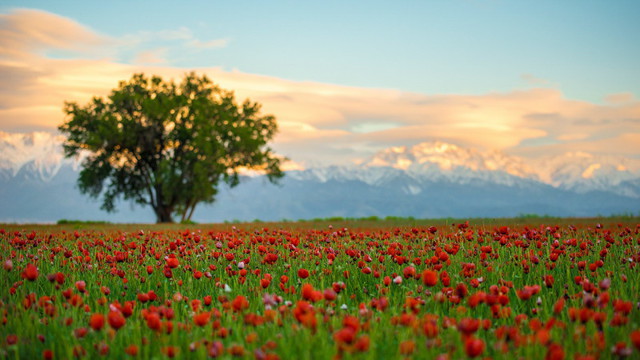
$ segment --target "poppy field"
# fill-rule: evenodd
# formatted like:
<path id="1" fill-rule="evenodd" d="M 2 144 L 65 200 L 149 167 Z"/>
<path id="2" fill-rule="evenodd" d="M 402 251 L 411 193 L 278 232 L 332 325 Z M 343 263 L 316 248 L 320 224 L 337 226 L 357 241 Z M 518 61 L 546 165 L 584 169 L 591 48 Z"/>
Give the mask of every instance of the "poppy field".
<path id="1" fill-rule="evenodd" d="M 111 226 L 78 229 L 56 226 L 0 226 L 0 358 L 15 359 L 129 358 L 152 359 L 171 358 L 194 359 L 221 358 L 271 359 L 384 359 L 405 358 L 428 359 L 581 359 L 640 358 L 640 224 L 633 218 L 622 221 L 593 220 L 572 221 L 489 224 L 470 222 L 419 224 L 346 224 L 312 223 L 302 226 L 281 223 L 204 226 L 200 228 Z"/>

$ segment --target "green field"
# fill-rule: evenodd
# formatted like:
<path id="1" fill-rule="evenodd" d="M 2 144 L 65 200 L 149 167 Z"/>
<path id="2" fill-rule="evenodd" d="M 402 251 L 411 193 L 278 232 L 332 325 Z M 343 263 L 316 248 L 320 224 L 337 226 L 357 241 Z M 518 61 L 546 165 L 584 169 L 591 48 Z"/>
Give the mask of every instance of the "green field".
<path id="1" fill-rule="evenodd" d="M 552 359 L 640 357 L 640 276 L 636 265 L 640 258 L 640 219 L 632 217 L 567 219 L 528 216 L 514 219 L 428 220 L 402 219 L 321 219 L 297 222 L 170 225 L 104 224 L 73 222 L 57 225 L 0 225 L 2 275 L 0 285 L 0 357 L 12 359 L 67 358 L 203 358 L 310 359 L 341 358 L 387 359 L 398 358 L 547 358 Z"/>

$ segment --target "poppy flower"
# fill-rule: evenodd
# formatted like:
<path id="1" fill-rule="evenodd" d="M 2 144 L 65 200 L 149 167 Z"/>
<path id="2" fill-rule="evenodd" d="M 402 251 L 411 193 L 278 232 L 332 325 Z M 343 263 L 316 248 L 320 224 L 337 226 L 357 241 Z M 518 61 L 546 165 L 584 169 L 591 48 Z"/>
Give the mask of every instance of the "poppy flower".
<path id="1" fill-rule="evenodd" d="M 426 321 L 423 325 L 423 332 L 426 337 L 430 339 L 436 338 L 438 336 L 439 330 L 437 323 L 434 321 Z"/>
<path id="2" fill-rule="evenodd" d="M 117 330 L 124 326 L 126 322 L 126 320 L 122 313 L 118 311 L 110 311 L 108 315 L 108 322 L 111 327 L 115 330 Z"/>
<path id="3" fill-rule="evenodd" d="M 303 269 L 299 269 L 297 273 L 298 277 L 302 278 L 300 279 L 305 279 L 309 277 L 309 271 L 307 269 L 301 268 Z"/>
<path id="4" fill-rule="evenodd" d="M 401 355 L 411 355 L 415 350 L 416 345 L 414 341 L 412 340 L 408 340 L 401 342 L 399 346 L 399 351 Z"/>
<path id="5" fill-rule="evenodd" d="M 160 331 L 161 329 L 162 324 L 160 318 L 160 316 L 156 313 L 155 312 L 147 314 L 146 319 L 146 323 L 148 328 L 154 331 Z"/>
<path id="6" fill-rule="evenodd" d="M 464 318 L 457 322 L 457 329 L 463 334 L 468 336 L 473 334 L 474 333 L 479 329 L 480 325 L 480 320 L 476 319 L 466 318 Z"/>
<path id="7" fill-rule="evenodd" d="M 211 316 L 211 313 L 207 312 L 203 312 L 194 316 L 193 319 L 194 323 L 198 326 L 201 327 L 207 324 Z"/>
<path id="8" fill-rule="evenodd" d="M 166 259 L 167 266 L 172 269 L 175 268 L 177 268 L 179 265 L 179 261 L 178 259 L 173 257 L 170 257 Z"/>
<path id="9" fill-rule="evenodd" d="M 470 337 L 465 340 L 464 347 L 465 351 L 468 356 L 472 358 L 480 356 L 484 352 L 485 348 L 485 342 L 480 339 L 474 337 Z"/>
<path id="10" fill-rule="evenodd" d="M 149 301 L 149 297 L 147 293 L 138 293 L 137 296 L 137 300 L 142 303 L 145 303 Z"/>
<path id="11" fill-rule="evenodd" d="M 102 329 L 105 323 L 105 319 L 103 314 L 97 313 L 95 313 L 91 315 L 90 320 L 90 326 L 94 331 L 98 331 Z"/>
<path id="12" fill-rule="evenodd" d="M 14 334 L 9 334 L 8 336 L 7 334 L 6 341 L 7 345 L 12 346 L 10 345 L 15 345 L 18 341 L 18 336 Z"/>
<path id="13" fill-rule="evenodd" d="M 370 344 L 370 340 L 369 336 L 365 335 L 361 335 L 357 340 L 354 346 L 355 349 L 360 352 L 365 352 L 369 350 Z"/>
<path id="14" fill-rule="evenodd" d="M 249 304 L 248 300 L 243 296 L 239 295 L 231 302 L 233 310 L 239 312 L 244 310 L 248 308 Z"/>
<path id="15" fill-rule="evenodd" d="M 304 300 L 313 301 L 311 302 L 316 302 L 322 299 L 323 295 L 321 291 L 316 291 L 311 284 L 307 283 L 303 284 L 301 292 Z"/>
<path id="16" fill-rule="evenodd" d="M 415 267 L 413 266 L 408 266 L 403 269 L 403 276 L 406 280 L 407 279 L 414 277 L 416 273 Z"/>
<path id="17" fill-rule="evenodd" d="M 428 270 L 423 270 L 422 277 L 422 281 L 425 286 L 432 287 L 436 285 L 438 281 L 438 275 L 435 271 L 426 269 Z"/>
<path id="18" fill-rule="evenodd" d="M 43 351 L 42 356 L 44 360 L 52 360 L 54 358 L 54 354 L 52 350 L 48 349 L 47 349 Z"/>
<path id="19" fill-rule="evenodd" d="M 74 336 L 79 339 L 83 338 L 88 333 L 88 329 L 84 327 L 82 327 L 74 330 Z"/>
<path id="20" fill-rule="evenodd" d="M 177 347 L 173 346 L 166 346 L 161 349 L 162 353 L 164 353 L 167 357 L 172 358 L 176 356 L 178 352 L 178 351 Z"/>
<path id="21" fill-rule="evenodd" d="M 125 353 L 133 357 L 137 356 L 139 350 L 137 345 L 131 344 L 125 348 Z"/>
<path id="22" fill-rule="evenodd" d="M 545 360 L 563 360 L 565 359 L 565 355 L 564 350 L 560 345 L 553 343 L 548 346 L 546 355 L 545 356 Z"/>
<path id="23" fill-rule="evenodd" d="M 36 266 L 30 263 L 25 267 L 25 268 L 22 274 L 22 277 L 30 281 L 34 281 L 37 279 L 38 275 L 38 270 Z"/>
<path id="24" fill-rule="evenodd" d="M 631 340 L 631 342 L 636 349 L 636 350 L 640 351 L 640 330 L 634 330 L 636 331 L 631 332 L 630 336 Z"/>
<path id="25" fill-rule="evenodd" d="M 346 327 L 337 331 L 333 336 L 334 340 L 339 344 L 352 344 L 355 340 L 355 331 L 350 327 Z"/>

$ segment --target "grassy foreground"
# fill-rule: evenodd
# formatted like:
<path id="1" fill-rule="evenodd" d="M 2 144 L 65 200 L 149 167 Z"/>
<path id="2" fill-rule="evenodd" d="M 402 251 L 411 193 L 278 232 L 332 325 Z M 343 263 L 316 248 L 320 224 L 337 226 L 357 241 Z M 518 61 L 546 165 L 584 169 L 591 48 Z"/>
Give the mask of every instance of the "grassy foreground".
<path id="1" fill-rule="evenodd" d="M 636 264 L 640 261 L 640 221 L 636 218 L 580 219 L 524 218 L 468 221 L 403 219 L 356 221 L 342 220 L 307 222 L 200 225 L 122 225 L 69 223 L 62 225 L 0 225 L 0 342 L 0 358 L 32 359 L 107 358 L 220 358 L 291 359 L 359 358 L 370 359 L 415 358 L 569 359 L 640 358 L 640 275 Z"/>

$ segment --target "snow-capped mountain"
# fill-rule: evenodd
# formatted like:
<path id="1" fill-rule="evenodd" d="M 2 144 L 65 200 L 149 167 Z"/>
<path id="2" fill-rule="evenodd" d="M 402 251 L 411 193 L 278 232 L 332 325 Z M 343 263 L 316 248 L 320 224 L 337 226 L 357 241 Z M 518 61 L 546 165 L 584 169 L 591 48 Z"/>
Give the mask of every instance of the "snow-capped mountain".
<path id="1" fill-rule="evenodd" d="M 625 196 L 640 198 L 640 193 L 626 183 L 640 178 L 640 160 L 583 153 L 568 153 L 564 155 L 527 160 L 497 151 L 482 152 L 474 149 L 467 149 L 451 144 L 440 142 L 426 142 L 410 147 L 395 147 L 383 150 L 358 165 L 341 167 L 333 166 L 310 169 L 293 175 L 300 179 L 314 178 L 322 182 L 332 179 L 360 180 L 370 185 L 384 183 L 385 179 L 404 173 L 416 181 L 442 181 L 463 184 L 474 182 L 490 183 L 511 186 L 517 186 L 533 182 L 540 182 L 558 188 L 583 193 L 591 191 L 603 191 Z"/>
<path id="2" fill-rule="evenodd" d="M 254 219 L 271 220 L 340 216 L 347 217 L 372 216 L 457 217 L 501 217 L 533 213 L 560 216 L 590 216 L 640 212 L 640 160 L 582 153 L 573 153 L 537 159 L 526 159 L 505 154 L 498 151 L 482 151 L 440 142 L 426 142 L 410 147 L 396 147 L 383 150 L 361 163 L 347 166 L 317 166 L 302 170 L 288 171 L 280 186 L 272 185 L 255 175 L 244 178 L 244 184 L 232 190 L 222 187 L 216 203 L 199 207 L 194 216 L 195 221 L 208 222 L 238 219 L 249 221 Z M 118 214 L 107 214 L 99 210 L 99 202 L 80 195 L 75 186 L 79 168 L 77 160 L 63 159 L 61 143 L 64 138 L 48 133 L 10 134 L 0 132 L 0 217 L 0 221 L 51 222 L 61 218 L 137 222 L 153 222 L 151 209 L 134 209 L 127 205 L 120 206 Z"/>
<path id="3" fill-rule="evenodd" d="M 541 181 L 557 187 L 582 193 L 595 190 L 608 191 L 627 196 L 640 197 L 640 193 L 632 191 L 625 186 L 625 182 L 640 179 L 640 161 L 626 158 L 603 155 L 594 155 L 582 152 L 576 152 L 553 157 L 548 157 L 537 160 L 536 165 Z"/>
<path id="4" fill-rule="evenodd" d="M 536 178 L 538 173 L 521 158 L 510 156 L 498 151 L 483 152 L 473 149 L 464 149 L 452 144 L 437 141 L 420 143 L 412 147 L 394 147 L 381 151 L 362 164 L 366 166 L 386 166 L 418 173 L 428 172 L 436 170 L 451 171 L 457 168 L 466 168 L 475 172 L 500 171 L 515 176 L 525 178 Z"/>
<path id="5" fill-rule="evenodd" d="M 58 172 L 63 165 L 76 165 L 75 161 L 64 158 L 62 147 L 63 136 L 50 134 L 45 132 L 21 133 L 10 133 L 0 132 L 0 176 L 5 177 L 15 177 L 20 173 L 46 182 L 52 179 Z"/>

